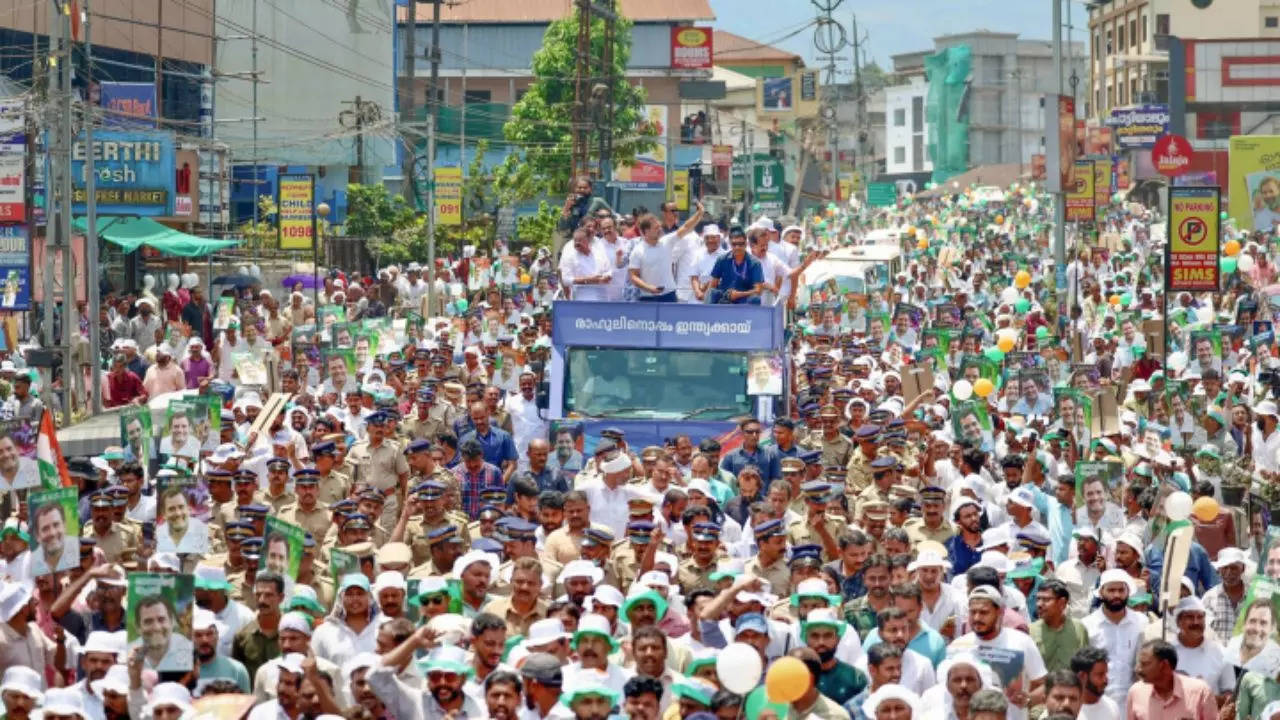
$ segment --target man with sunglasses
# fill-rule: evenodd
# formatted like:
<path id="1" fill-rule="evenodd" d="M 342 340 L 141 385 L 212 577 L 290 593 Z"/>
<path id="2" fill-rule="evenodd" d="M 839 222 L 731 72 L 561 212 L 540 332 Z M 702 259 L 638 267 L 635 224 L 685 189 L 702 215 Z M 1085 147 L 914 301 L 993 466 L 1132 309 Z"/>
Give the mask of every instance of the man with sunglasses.
<path id="1" fill-rule="evenodd" d="M 710 290 L 707 294 L 711 304 L 729 303 L 736 304 L 760 304 L 765 281 L 763 268 L 760 261 L 747 252 L 748 239 L 741 227 L 730 228 L 729 252 L 720 256 L 714 265 L 707 284 Z"/>
<path id="2" fill-rule="evenodd" d="M 676 279 L 672 269 L 684 251 L 683 238 L 692 231 L 703 216 L 704 210 L 702 204 L 698 202 L 696 211 L 682 224 L 673 231 L 665 232 L 667 224 L 650 215 L 642 216 L 637 223 L 642 241 L 636 244 L 632 251 L 629 264 L 631 281 L 640 290 L 638 300 L 652 302 L 676 302 Z M 663 213 L 674 222 L 674 214 Z"/>

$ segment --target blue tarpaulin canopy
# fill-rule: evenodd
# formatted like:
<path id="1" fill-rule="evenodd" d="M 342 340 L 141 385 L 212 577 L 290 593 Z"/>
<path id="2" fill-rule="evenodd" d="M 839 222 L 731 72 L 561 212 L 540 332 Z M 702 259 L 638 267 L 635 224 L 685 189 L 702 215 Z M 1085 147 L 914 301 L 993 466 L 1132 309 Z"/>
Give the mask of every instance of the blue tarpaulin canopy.
<path id="1" fill-rule="evenodd" d="M 118 245 L 127 252 L 131 252 L 144 245 L 151 247 L 164 254 L 185 257 L 201 257 L 239 244 L 238 240 L 219 240 L 196 237 L 168 227 L 152 219 L 143 217 L 98 217 L 96 223 L 98 236 Z M 76 231 L 83 233 L 88 230 L 87 218 L 81 217 L 74 219 L 73 226 Z"/>

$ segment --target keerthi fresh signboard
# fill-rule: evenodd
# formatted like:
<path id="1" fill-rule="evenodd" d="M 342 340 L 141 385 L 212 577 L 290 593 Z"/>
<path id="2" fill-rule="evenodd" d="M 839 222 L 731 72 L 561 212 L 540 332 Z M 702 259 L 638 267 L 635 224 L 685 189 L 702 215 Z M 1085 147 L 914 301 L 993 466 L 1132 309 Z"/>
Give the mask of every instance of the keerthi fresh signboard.
<path id="1" fill-rule="evenodd" d="M 72 177 L 75 214 L 84 213 L 87 198 L 85 168 L 91 152 L 94 160 L 95 188 L 98 215 L 166 216 L 172 214 L 175 174 L 174 138 L 171 133 L 154 131 L 136 132 L 100 130 L 94 133 L 92 148 L 87 147 L 83 134 L 78 136 L 72 150 Z"/>

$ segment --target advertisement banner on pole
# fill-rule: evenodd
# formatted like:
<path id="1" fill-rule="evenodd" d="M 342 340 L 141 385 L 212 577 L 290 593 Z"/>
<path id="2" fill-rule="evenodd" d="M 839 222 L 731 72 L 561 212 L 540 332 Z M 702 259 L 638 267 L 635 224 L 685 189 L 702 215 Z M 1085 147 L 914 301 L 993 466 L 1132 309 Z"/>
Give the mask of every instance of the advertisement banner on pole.
<path id="1" fill-rule="evenodd" d="M 0 225 L 0 310 L 29 310 L 31 301 L 31 252 L 28 228 L 25 224 Z"/>
<path id="2" fill-rule="evenodd" d="M 25 146 L 21 144 L 0 144 L 0 222 L 22 222 L 26 221 L 25 202 Z"/>
<path id="3" fill-rule="evenodd" d="M 1110 158 L 1102 159 L 1094 159 L 1094 185 L 1095 209 L 1099 211 L 1106 207 L 1110 200 L 1111 192 L 1112 168 Z"/>
<path id="4" fill-rule="evenodd" d="M 1230 176 L 1228 184 L 1229 214 L 1236 222 L 1237 227 L 1254 231 L 1271 232 L 1280 221 L 1280 136 L 1234 136 L 1229 139 L 1228 164 Z"/>
<path id="5" fill-rule="evenodd" d="M 1045 105 L 1047 179 L 1048 189 L 1052 192 L 1069 192 L 1071 185 L 1071 177 L 1078 148 L 1075 129 L 1075 100 L 1069 95 L 1045 95 Z"/>
<path id="6" fill-rule="evenodd" d="M 279 249 L 284 250 L 315 250 L 316 222 L 314 207 L 314 177 L 309 175 L 283 175 L 279 177 L 278 190 Z"/>
<path id="7" fill-rule="evenodd" d="M 674 170 L 672 176 L 671 197 L 676 202 L 678 211 L 687 211 L 689 208 L 689 170 Z"/>
<path id="8" fill-rule="evenodd" d="M 732 145 L 712 145 L 712 163 L 714 167 L 729 167 L 733 164 L 734 148 Z"/>
<path id="9" fill-rule="evenodd" d="M 664 105 L 646 105 L 644 109 L 644 119 L 640 121 L 641 130 L 653 130 L 656 134 L 656 144 L 650 151 L 637 154 L 631 165 L 615 165 L 609 185 L 624 190 L 665 190 L 667 181 L 666 174 L 667 150 L 667 126 L 668 108 Z"/>
<path id="10" fill-rule="evenodd" d="M 92 152 L 94 156 L 96 178 L 95 191 L 98 215 L 168 216 L 172 214 L 175 179 L 175 151 L 173 134 L 165 132 L 100 130 L 94 133 Z M 81 214 L 86 213 L 85 162 L 89 152 L 81 133 L 74 143 L 72 156 L 73 212 Z"/>
<path id="11" fill-rule="evenodd" d="M 462 171 L 460 167 L 440 167 L 434 169 L 436 223 L 445 226 L 457 226 L 462 224 L 461 202 L 462 198 Z"/>
<path id="12" fill-rule="evenodd" d="M 710 27 L 678 27 L 671 27 L 671 51 L 670 66 L 675 69 L 710 69 L 713 64 L 713 33 Z"/>
<path id="13" fill-rule="evenodd" d="M 1084 160 L 1073 163 L 1074 170 L 1065 186 L 1067 188 L 1065 212 L 1067 221 L 1090 221 L 1094 219 L 1095 195 L 1094 191 L 1095 181 L 1095 170 L 1093 162 L 1088 160 Z"/>
<path id="14" fill-rule="evenodd" d="M 1220 189 L 1216 187 L 1169 187 L 1168 238 L 1166 265 L 1166 291 L 1215 291 L 1219 290 L 1220 208 Z"/>

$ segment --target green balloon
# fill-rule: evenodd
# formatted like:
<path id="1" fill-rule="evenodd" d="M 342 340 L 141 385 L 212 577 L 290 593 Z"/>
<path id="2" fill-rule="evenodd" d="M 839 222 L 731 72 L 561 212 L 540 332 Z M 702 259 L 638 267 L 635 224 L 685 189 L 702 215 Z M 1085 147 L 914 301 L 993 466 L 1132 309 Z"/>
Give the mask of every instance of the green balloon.
<path id="1" fill-rule="evenodd" d="M 1221 211 L 1220 214 L 1220 218 L 1221 220 L 1225 220 L 1229 217 L 1227 211 Z"/>
<path id="2" fill-rule="evenodd" d="M 1222 257 L 1220 260 L 1220 268 L 1223 273 L 1227 274 L 1231 274 L 1235 272 L 1237 268 L 1237 259 L 1234 257 Z"/>
<path id="3" fill-rule="evenodd" d="M 1035 335 L 1038 340 L 1043 340 L 1049 337 L 1049 333 L 1048 328 L 1044 326 L 1041 326 L 1037 328 Z"/>
<path id="4" fill-rule="evenodd" d="M 456 302 L 456 306 L 459 313 L 465 313 L 469 307 L 469 301 L 465 299 L 458 299 Z"/>
<path id="5" fill-rule="evenodd" d="M 998 363 L 1003 361 L 1005 353 L 997 347 L 989 347 L 984 350 L 985 357 L 994 362 Z"/>
<path id="6" fill-rule="evenodd" d="M 1015 310 L 1019 313 L 1025 313 L 1029 311 L 1030 307 L 1030 301 L 1025 298 L 1020 298 L 1014 303 Z"/>
<path id="7" fill-rule="evenodd" d="M 747 696 L 744 706 L 744 714 L 747 720 L 756 720 L 766 708 L 779 718 L 789 717 L 790 705 L 785 703 L 775 703 L 769 702 L 766 693 L 766 689 L 763 685 L 756 688 Z"/>
<path id="8" fill-rule="evenodd" d="M 1128 292 L 1122 294 L 1120 299 L 1122 305 L 1128 306 L 1132 304 L 1133 300 L 1132 294 Z"/>

